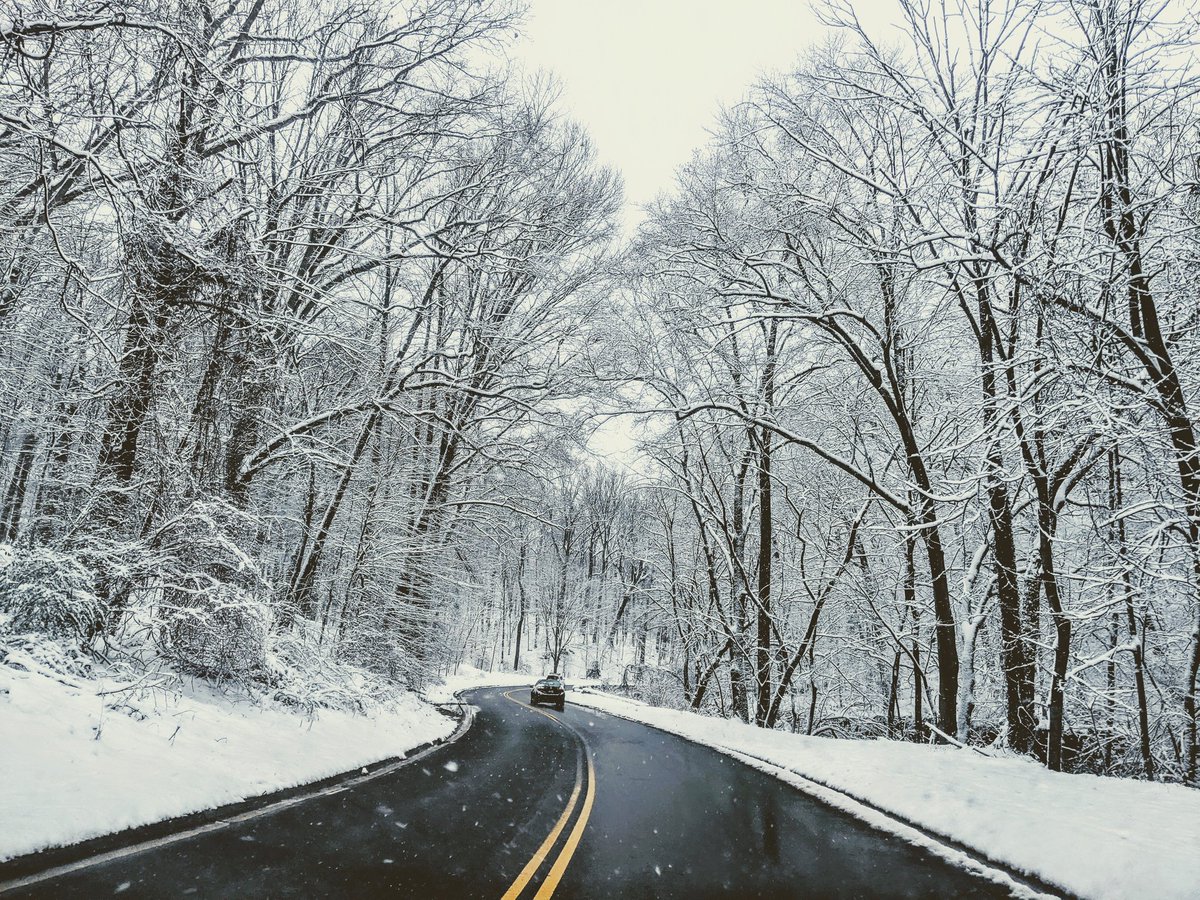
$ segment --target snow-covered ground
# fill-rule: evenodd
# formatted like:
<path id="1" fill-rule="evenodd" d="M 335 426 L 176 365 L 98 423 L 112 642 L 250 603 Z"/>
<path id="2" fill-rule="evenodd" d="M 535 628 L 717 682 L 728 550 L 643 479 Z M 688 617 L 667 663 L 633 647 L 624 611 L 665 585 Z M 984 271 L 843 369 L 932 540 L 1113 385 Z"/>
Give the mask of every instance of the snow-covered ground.
<path id="1" fill-rule="evenodd" d="M 514 686 L 527 687 L 532 685 L 542 676 L 529 674 L 498 671 L 485 671 L 465 664 L 459 666 L 456 672 L 445 677 L 442 682 L 426 689 L 422 696 L 431 702 L 437 703 L 454 701 L 456 693 L 479 687 L 509 687 Z M 569 691 L 580 688 L 594 688 L 600 684 L 596 679 L 568 678 L 566 680 Z"/>
<path id="2" fill-rule="evenodd" d="M 499 671 L 493 672 L 481 670 L 468 665 L 461 665 L 454 674 L 447 675 L 441 683 L 428 686 L 421 695 L 427 700 L 436 703 L 451 702 L 456 699 L 455 695 L 462 691 L 480 687 L 503 687 L 532 685 L 539 677 L 527 674 Z"/>
<path id="3" fill-rule="evenodd" d="M 1200 792 L 1181 786 L 1050 772 L 1025 759 L 986 757 L 974 751 L 890 741 L 855 741 L 794 735 L 692 713 L 658 708 L 602 693 L 573 692 L 569 701 L 652 725 L 740 757 L 752 757 L 795 784 L 789 773 L 834 789 L 974 849 L 981 854 L 1078 895 L 1091 898 L 1200 898 Z M 863 810 L 865 819 L 886 826 L 887 820 Z"/>
<path id="4" fill-rule="evenodd" d="M 282 707 L 250 702 L 246 695 L 195 685 L 180 692 L 160 690 L 122 691 L 113 681 L 70 678 L 0 666 L 0 739 L 4 772 L 0 782 L 0 860 L 48 847 L 62 845 L 314 781 L 392 757 L 453 732 L 456 723 L 411 694 L 401 695 L 368 716 L 324 708 L 311 718 Z"/>

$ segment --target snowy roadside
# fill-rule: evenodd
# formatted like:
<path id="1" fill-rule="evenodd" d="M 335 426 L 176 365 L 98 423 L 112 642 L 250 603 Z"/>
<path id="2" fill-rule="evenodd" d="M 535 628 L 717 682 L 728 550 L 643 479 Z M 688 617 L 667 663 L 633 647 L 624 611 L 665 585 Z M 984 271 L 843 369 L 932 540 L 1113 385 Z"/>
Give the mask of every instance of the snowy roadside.
<path id="1" fill-rule="evenodd" d="M 456 694 L 473 688 L 486 687 L 518 687 L 527 688 L 535 683 L 540 676 L 531 674 L 497 671 L 485 671 L 465 664 L 458 667 L 457 673 L 445 676 L 442 682 L 426 689 L 421 696 L 432 703 L 450 703 L 456 701 Z M 583 679 L 567 678 L 568 690 L 597 687 L 601 683 L 595 679 Z"/>
<path id="2" fill-rule="evenodd" d="M 1174 785 L 1049 772 L 1031 761 L 1013 758 L 989 758 L 972 751 L 891 741 L 854 741 L 796 735 L 681 711 L 653 707 L 608 694 L 580 690 L 568 698 L 574 703 L 651 725 L 744 759 L 768 764 L 767 769 L 806 790 L 804 783 L 790 775 L 817 782 L 970 848 L 984 856 L 1082 897 L 1110 900 L 1121 898 L 1195 898 L 1200 884 L 1200 791 Z M 910 829 L 852 803 L 841 807 L 911 840 Z M 810 791 L 837 804 L 837 795 L 818 787 Z"/>
<path id="3" fill-rule="evenodd" d="M 0 860 L 231 803 L 325 778 L 404 753 L 417 746 L 449 735 L 456 723 L 410 693 L 401 695 L 367 715 L 322 708 L 311 719 L 285 707 L 197 684 L 180 692 L 157 689 L 122 692 L 111 680 L 73 679 L 0 666 L 0 745 L 3 749 L 4 775 L 0 787 Z"/>
<path id="4" fill-rule="evenodd" d="M 427 687 L 422 693 L 422 698 L 432 703 L 449 703 L 456 702 L 458 693 L 474 688 L 485 687 L 500 687 L 527 686 L 538 680 L 536 676 L 519 673 L 483 671 L 467 665 L 460 665 L 456 673 L 445 676 L 441 682 Z"/>

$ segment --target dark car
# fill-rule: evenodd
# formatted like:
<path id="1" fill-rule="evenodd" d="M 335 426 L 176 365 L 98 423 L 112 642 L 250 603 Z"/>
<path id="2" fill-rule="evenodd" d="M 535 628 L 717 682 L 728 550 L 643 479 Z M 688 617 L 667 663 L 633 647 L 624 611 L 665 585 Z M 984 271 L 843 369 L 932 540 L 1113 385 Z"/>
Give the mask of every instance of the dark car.
<path id="1" fill-rule="evenodd" d="M 565 686 L 560 675 L 552 674 L 541 679 L 531 688 L 530 701 L 531 705 L 537 705 L 541 703 L 551 703 L 559 711 L 563 711 L 565 700 Z"/>

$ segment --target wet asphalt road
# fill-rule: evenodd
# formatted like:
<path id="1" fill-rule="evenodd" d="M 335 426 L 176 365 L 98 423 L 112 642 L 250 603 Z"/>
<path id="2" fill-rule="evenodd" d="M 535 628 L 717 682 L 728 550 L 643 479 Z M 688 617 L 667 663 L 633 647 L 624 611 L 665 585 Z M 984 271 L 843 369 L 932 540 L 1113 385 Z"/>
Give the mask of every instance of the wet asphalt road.
<path id="1" fill-rule="evenodd" d="M 480 710 L 471 729 L 460 739 L 393 773 L 217 830 L 99 864 L 3 896 L 48 898 L 145 897 L 315 897 L 484 898 L 553 896 L 562 898 L 851 897 L 997 897 L 1008 893 L 925 852 L 827 808 L 781 782 L 718 753 L 656 730 L 568 703 L 563 713 L 529 709 L 527 687 L 514 690 L 482 689 L 467 696 Z M 530 861 L 544 848 L 541 865 Z"/>

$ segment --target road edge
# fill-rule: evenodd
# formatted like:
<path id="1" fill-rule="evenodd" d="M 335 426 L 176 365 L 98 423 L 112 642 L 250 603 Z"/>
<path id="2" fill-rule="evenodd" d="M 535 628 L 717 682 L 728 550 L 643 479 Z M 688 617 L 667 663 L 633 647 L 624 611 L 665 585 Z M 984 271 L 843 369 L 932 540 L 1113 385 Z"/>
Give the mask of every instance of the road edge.
<path id="1" fill-rule="evenodd" d="M 307 800 L 348 789 L 383 776 L 423 759 L 437 750 L 461 739 L 473 725 L 475 708 L 462 700 L 457 691 L 458 703 L 433 703 L 442 714 L 456 718 L 459 722 L 449 735 L 419 744 L 400 755 L 389 757 L 334 775 L 227 804 L 109 833 L 75 843 L 37 850 L 0 862 L 0 894 L 48 879 L 110 856 L 136 853 L 141 849 L 181 840 L 192 834 L 211 831 L 292 806 Z M 454 707 L 458 712 L 447 712 L 445 707 Z"/>
<path id="2" fill-rule="evenodd" d="M 977 849 L 842 789 L 743 751 L 698 741 L 690 736 L 613 710 L 579 704 L 596 712 L 615 716 L 662 732 L 725 755 L 779 780 L 824 806 L 852 817 L 873 828 L 935 853 L 950 863 L 963 867 L 963 861 L 970 862 L 969 869 L 992 881 L 1025 892 L 1027 896 L 1060 898 L 1064 900 L 1082 900 L 1077 895 L 1035 873 L 1027 873 L 1006 862 L 993 859 Z M 594 693 L 622 701 L 627 698 L 594 689 L 581 688 L 576 691 L 583 694 Z"/>

